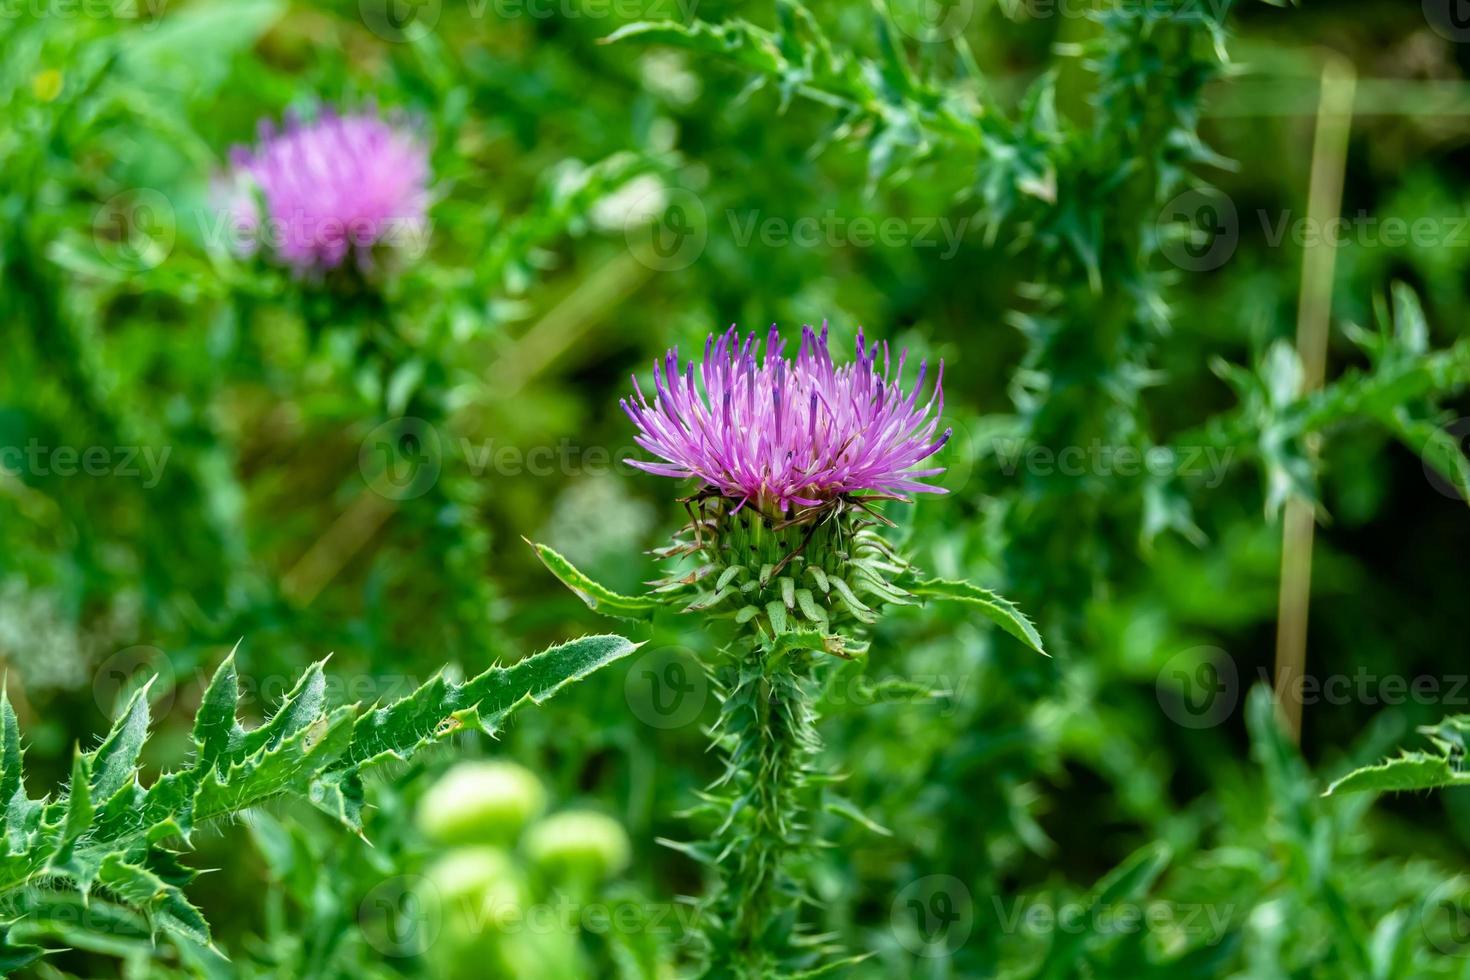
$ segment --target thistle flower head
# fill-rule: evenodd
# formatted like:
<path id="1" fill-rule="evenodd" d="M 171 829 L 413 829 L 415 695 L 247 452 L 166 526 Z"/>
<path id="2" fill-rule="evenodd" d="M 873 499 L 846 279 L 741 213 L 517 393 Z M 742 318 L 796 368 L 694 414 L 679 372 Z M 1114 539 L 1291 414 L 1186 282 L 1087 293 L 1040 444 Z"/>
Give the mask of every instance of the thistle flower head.
<path id="1" fill-rule="evenodd" d="M 795 359 L 785 356 L 785 344 L 773 324 L 762 352 L 755 332 L 742 338 L 736 328 L 707 340 L 702 361 L 681 365 L 676 347 L 654 366 L 655 397 L 650 404 L 634 377 L 635 396 L 620 403 L 638 429 L 637 443 L 662 461 L 630 461 L 633 466 L 658 475 L 699 478 L 715 493 L 772 514 L 823 506 L 854 495 L 873 494 L 908 499 L 908 493 L 945 491 L 921 481 L 943 472 L 943 468 L 915 468 L 945 445 L 951 430 L 936 435 L 937 419 L 943 408 L 941 361 L 928 399 L 920 401 L 928 366 L 923 362 L 906 393 L 902 381 L 907 351 L 892 362 L 886 343 L 867 345 L 859 329 L 855 360 L 837 367 L 828 350 L 826 324 L 819 333 L 806 325 Z"/>
<path id="2" fill-rule="evenodd" d="M 369 265 L 371 248 L 381 243 L 390 245 L 422 234 L 426 224 L 429 172 L 427 147 L 411 130 L 368 111 L 340 115 L 326 108 L 316 119 L 304 123 L 288 113 L 282 131 L 265 119 L 259 126 L 260 138 L 255 148 L 235 147 L 231 154 L 231 170 L 221 196 L 226 209 L 245 236 L 247 253 L 264 244 L 283 262 L 302 272 L 335 269 L 353 252 L 361 265 Z"/>

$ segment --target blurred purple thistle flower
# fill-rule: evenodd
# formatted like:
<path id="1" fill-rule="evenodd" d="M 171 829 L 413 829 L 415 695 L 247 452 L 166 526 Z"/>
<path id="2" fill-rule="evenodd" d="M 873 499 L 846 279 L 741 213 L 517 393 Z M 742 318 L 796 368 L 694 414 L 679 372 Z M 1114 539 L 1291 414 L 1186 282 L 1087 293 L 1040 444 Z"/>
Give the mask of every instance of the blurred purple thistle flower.
<path id="1" fill-rule="evenodd" d="M 792 506 L 819 507 L 845 496 L 867 492 L 907 499 L 910 492 L 946 492 L 920 480 L 943 473 L 943 468 L 914 469 L 943 446 L 952 432 L 934 433 L 943 407 L 941 363 L 928 401 L 918 403 L 928 365 L 923 362 L 907 396 L 900 385 L 907 351 L 892 365 L 884 342 L 879 373 L 879 343 L 867 348 L 859 329 L 854 362 L 837 367 L 831 360 L 825 323 L 820 333 L 805 325 L 796 359 L 788 360 L 775 325 L 770 328 L 762 358 L 754 331 L 742 340 L 736 328 L 707 340 L 703 361 L 680 366 L 676 347 L 654 369 L 655 398 L 650 405 L 634 377 L 636 397 L 619 402 L 638 429 L 637 444 L 665 462 L 629 461 L 632 466 L 661 476 L 699 478 L 724 497 L 754 504 L 766 513 L 784 513 Z"/>
<path id="2" fill-rule="evenodd" d="M 371 264 L 371 247 L 421 241 L 426 228 L 429 170 L 427 146 L 408 127 L 389 122 L 370 109 L 341 116 L 327 108 L 314 120 L 303 123 L 288 112 L 281 132 L 265 119 L 259 125 L 260 140 L 255 148 L 237 146 L 231 150 L 231 170 L 220 198 L 239 230 L 245 233 L 247 255 L 263 243 L 283 261 L 300 272 L 318 272 L 338 267 L 352 251 L 362 268 Z"/>

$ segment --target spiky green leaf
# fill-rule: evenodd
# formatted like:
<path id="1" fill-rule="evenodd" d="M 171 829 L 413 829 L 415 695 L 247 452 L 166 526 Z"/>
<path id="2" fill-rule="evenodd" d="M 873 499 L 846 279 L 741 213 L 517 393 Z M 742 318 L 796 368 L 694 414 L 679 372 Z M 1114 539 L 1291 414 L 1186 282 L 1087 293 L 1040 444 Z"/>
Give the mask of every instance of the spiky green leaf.
<path id="1" fill-rule="evenodd" d="M 1355 770 L 1333 782 L 1325 792 L 1326 796 L 1355 792 L 1402 792 L 1470 785 L 1470 770 L 1467 766 L 1467 750 L 1470 746 L 1470 715 L 1448 717 L 1435 726 L 1426 726 L 1419 729 L 1435 746 L 1436 752 L 1415 751 L 1402 753 L 1399 757 Z"/>
<path id="2" fill-rule="evenodd" d="M 0 807 L 23 790 L 23 754 L 21 749 L 18 722 L 7 693 L 0 693 Z"/>
<path id="3" fill-rule="evenodd" d="M 1014 603 L 996 593 L 968 582 L 937 579 L 929 579 L 910 586 L 908 591 L 919 597 L 959 602 L 977 609 L 990 620 L 1031 649 L 1047 657 L 1042 638 L 1032 622 Z"/>
<path id="4" fill-rule="evenodd" d="M 116 899 L 146 916 L 153 929 L 173 935 L 181 954 L 189 943 L 208 959 L 209 928 L 181 891 L 194 877 L 164 845 L 188 840 L 193 829 L 285 796 L 303 797 L 353 829 L 360 829 L 363 768 L 384 757 L 405 758 L 417 749 L 469 725 L 493 731 L 518 707 L 542 702 L 565 686 L 632 652 L 638 645 L 617 636 L 591 636 L 557 646 L 507 667 L 494 667 L 460 684 L 438 677 L 407 697 L 365 713 L 356 705 L 328 706 L 321 664 L 309 668 L 275 713 L 256 729 L 246 732 L 234 717 L 237 684 L 233 659 L 227 659 L 210 684 L 193 727 L 196 753 L 185 767 L 162 775 L 145 791 L 138 783 L 138 758 L 148 733 L 147 690 L 136 692 L 96 751 L 75 756 L 70 790 L 47 802 L 27 800 L 23 789 L 19 730 L 9 703 L 0 697 L 0 785 L 11 792 L 6 807 L 6 848 L 0 852 L 0 902 L 25 896 L 42 877 L 66 877 L 84 897 L 95 883 Z M 16 963 L 32 954 L 24 950 L 13 955 Z"/>
<path id="5" fill-rule="evenodd" d="M 92 770 L 92 792 L 95 798 L 103 802 L 110 801 L 123 787 L 135 780 L 138 756 L 146 740 L 149 721 L 148 693 L 149 684 L 134 693 L 102 743 L 92 754 L 90 762 Z"/>
<path id="6" fill-rule="evenodd" d="M 44 955 L 45 951 L 42 947 L 24 942 L 13 942 L 10 936 L 11 926 L 0 926 L 0 976 L 7 976 L 34 963 Z"/>
<path id="7" fill-rule="evenodd" d="M 145 913 L 156 928 L 205 944 L 210 942 L 209 927 L 202 914 L 184 895 L 181 889 L 147 868 L 129 862 L 119 855 L 113 854 L 102 863 L 98 882 L 127 904 Z"/>
<path id="8" fill-rule="evenodd" d="M 534 549 L 538 557 L 559 580 L 591 609 L 609 617 L 635 621 L 645 621 L 651 618 L 659 603 L 655 599 L 645 596 L 632 597 L 620 594 L 596 582 L 579 570 L 553 549 L 545 545 L 529 542 Z"/>
<path id="9" fill-rule="evenodd" d="M 215 672 L 204 694 L 193 725 L 193 739 L 199 766 L 207 768 L 229 750 L 232 737 L 239 730 L 236 716 L 239 694 L 235 652 L 231 651 Z"/>

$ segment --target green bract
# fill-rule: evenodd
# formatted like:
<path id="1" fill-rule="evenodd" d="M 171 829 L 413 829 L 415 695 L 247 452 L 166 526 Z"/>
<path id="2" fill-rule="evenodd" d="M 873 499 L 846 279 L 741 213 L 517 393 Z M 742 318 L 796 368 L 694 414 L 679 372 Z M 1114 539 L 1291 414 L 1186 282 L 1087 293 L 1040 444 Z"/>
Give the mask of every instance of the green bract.
<path id="1" fill-rule="evenodd" d="M 836 507 L 812 522 L 788 522 L 770 519 L 752 507 L 731 514 L 731 502 L 718 498 L 704 501 L 694 519 L 680 533 L 674 544 L 660 553 L 667 558 L 688 558 L 697 564 L 690 572 L 679 568 L 657 586 L 657 592 L 683 603 L 684 611 L 732 617 L 737 624 L 750 624 L 769 638 L 801 629 L 830 633 L 876 622 L 875 608 L 887 603 L 909 604 L 915 601 L 895 581 L 907 571 L 907 564 L 875 530 L 878 521 L 856 505 Z"/>

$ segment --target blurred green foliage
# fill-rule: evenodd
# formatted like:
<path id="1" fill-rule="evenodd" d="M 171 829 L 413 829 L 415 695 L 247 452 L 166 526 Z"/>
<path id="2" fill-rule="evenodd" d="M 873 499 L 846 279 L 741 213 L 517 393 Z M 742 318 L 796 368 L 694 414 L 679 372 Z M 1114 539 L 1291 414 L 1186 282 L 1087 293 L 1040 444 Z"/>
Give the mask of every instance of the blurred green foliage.
<path id="1" fill-rule="evenodd" d="M 332 704 L 394 699 L 448 666 L 465 676 L 602 627 L 520 539 L 546 541 L 599 581 L 635 594 L 682 515 L 672 487 L 617 463 L 635 450 L 616 399 L 666 346 L 695 351 L 712 328 L 827 321 L 844 346 L 858 327 L 946 365 L 948 497 L 888 511 L 913 561 L 937 577 L 992 583 L 1039 619 L 1050 662 L 955 605 L 901 611 L 883 621 L 866 660 L 829 669 L 820 730 L 862 822 L 835 813 L 808 884 L 836 946 L 870 955 L 851 977 L 1402 977 L 1470 975 L 1467 789 L 1404 798 L 1320 793 L 1465 706 L 1462 399 L 1470 365 L 1461 319 L 1470 267 L 1468 39 L 1433 5 L 1110 4 L 1100 18 L 1063 3 L 674 3 L 293 4 L 280 1 L 70 4 L 41 0 L 4 8 L 0 68 L 0 644 L 34 795 L 57 794 L 143 678 L 155 675 L 144 782 L 188 759 L 190 727 L 211 674 L 238 640 L 243 716 L 264 720 L 310 662 L 332 653 Z M 435 859 L 412 817 L 420 797 L 458 758 L 512 757 L 539 774 L 554 799 L 613 813 L 628 830 L 635 860 L 610 895 L 644 915 L 614 943 L 584 922 L 549 944 L 539 975 L 662 976 L 690 962 L 679 899 L 705 890 L 697 865 L 656 840 L 690 838 L 686 806 L 717 771 L 699 728 L 718 708 L 698 669 L 711 643 L 697 623 L 656 620 L 644 651 L 514 721 L 501 742 L 473 734 L 366 781 L 365 844 L 301 802 L 195 832 L 196 866 L 220 869 L 187 885 L 227 963 L 169 938 L 101 891 L 85 910 L 65 887 L 30 889 L 6 910 L 31 942 L 69 949 L 29 968 L 41 976 L 439 976 L 409 889 L 382 891 Z M 366 279 L 307 282 L 228 249 L 208 190 L 230 147 L 290 108 L 371 103 L 416 114 L 432 138 L 435 194 L 428 248 Z M 1360 76 L 1346 164 L 1325 389 L 1302 399 L 1293 341 L 1309 221 L 1307 195 L 1323 48 L 1344 54 Z M 1291 494 L 1318 506 L 1302 750 L 1283 734 L 1258 683 L 1271 679 L 1282 536 L 1274 509 Z M 376 453 L 408 432 L 428 451 L 433 474 L 406 493 L 386 479 Z M 1160 463 L 1123 473 L 1120 447 Z"/>

